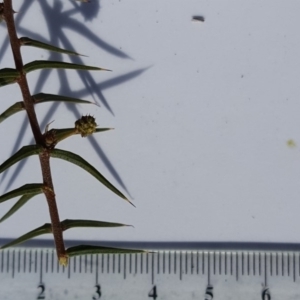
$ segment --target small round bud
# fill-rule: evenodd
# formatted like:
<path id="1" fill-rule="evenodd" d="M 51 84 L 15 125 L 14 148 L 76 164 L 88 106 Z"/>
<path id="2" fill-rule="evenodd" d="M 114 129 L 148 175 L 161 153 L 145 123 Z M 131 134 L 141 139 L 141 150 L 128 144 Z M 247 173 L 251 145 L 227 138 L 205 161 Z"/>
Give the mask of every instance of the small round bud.
<path id="1" fill-rule="evenodd" d="M 76 121 L 75 124 L 75 128 L 78 134 L 79 132 L 83 138 L 87 136 L 90 135 L 96 131 L 97 123 L 95 122 L 95 118 L 91 116 L 82 116 L 82 118 Z"/>

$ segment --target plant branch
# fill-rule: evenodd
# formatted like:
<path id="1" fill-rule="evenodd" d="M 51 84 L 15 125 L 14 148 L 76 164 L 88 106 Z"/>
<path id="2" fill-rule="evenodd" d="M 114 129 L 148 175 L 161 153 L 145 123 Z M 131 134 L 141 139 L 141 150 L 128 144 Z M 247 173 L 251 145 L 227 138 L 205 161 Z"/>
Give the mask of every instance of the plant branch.
<path id="1" fill-rule="evenodd" d="M 60 264 L 67 265 L 67 257 L 64 244 L 63 237 L 63 232 L 61 223 L 59 217 L 55 196 L 50 167 L 50 155 L 49 150 L 45 149 L 39 156 L 43 175 L 43 179 L 45 187 L 44 189 L 44 193 L 47 199 L 52 227 L 52 232 L 54 237 L 56 248 L 57 253 Z"/>
<path id="2" fill-rule="evenodd" d="M 23 66 L 24 68 L 20 47 L 20 41 L 17 36 L 14 19 L 14 11 L 12 7 L 12 0 L 4 0 L 4 7 L 3 15 L 7 25 L 7 28 L 16 68 L 19 73 L 18 83 L 20 87 L 23 98 L 24 104 L 34 137 L 37 145 L 43 146 L 43 150 L 39 155 L 44 185 L 44 193 L 48 204 L 52 226 L 52 230 L 54 237 L 58 259 L 61 264 L 66 265 L 68 261 L 64 244 L 61 223 L 59 217 L 55 196 L 50 167 L 50 151 L 45 143 L 45 139 L 41 132 L 36 115 L 34 107 L 34 103 L 30 92 L 25 72 L 24 73 Z"/>
<path id="3" fill-rule="evenodd" d="M 14 59 L 16 68 L 20 75 L 19 80 L 18 78 L 18 83 L 20 87 L 23 98 L 25 110 L 26 110 L 31 127 L 33 134 L 37 144 L 43 144 L 43 139 L 37 119 L 34 108 L 34 104 L 31 96 L 27 81 L 25 72 L 23 72 L 23 62 L 20 48 L 21 46 L 16 31 L 14 19 L 14 11 L 12 7 L 12 0 L 4 0 L 4 18 L 6 22 L 7 26 L 8 34 Z"/>

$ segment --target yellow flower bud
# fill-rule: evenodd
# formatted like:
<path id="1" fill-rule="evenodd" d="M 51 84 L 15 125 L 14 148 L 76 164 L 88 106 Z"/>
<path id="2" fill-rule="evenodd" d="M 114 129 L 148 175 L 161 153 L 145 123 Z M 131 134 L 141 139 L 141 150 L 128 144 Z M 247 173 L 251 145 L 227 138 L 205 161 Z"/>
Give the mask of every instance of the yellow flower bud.
<path id="1" fill-rule="evenodd" d="M 91 116 L 82 116 L 82 118 L 76 121 L 75 124 L 75 128 L 78 134 L 79 132 L 83 138 L 87 136 L 90 135 L 96 131 L 97 123 L 95 122 L 95 118 Z"/>

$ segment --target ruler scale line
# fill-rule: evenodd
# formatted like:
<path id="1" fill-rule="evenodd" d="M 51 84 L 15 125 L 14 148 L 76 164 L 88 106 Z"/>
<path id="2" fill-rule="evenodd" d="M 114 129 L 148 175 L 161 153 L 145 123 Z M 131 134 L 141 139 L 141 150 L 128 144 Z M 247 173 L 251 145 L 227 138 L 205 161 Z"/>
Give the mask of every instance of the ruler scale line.
<path id="1" fill-rule="evenodd" d="M 193 274 L 194 268 L 194 254 L 192 251 L 191 256 L 191 265 L 190 266 L 191 270 L 191 274 Z"/>
<path id="2" fill-rule="evenodd" d="M 46 255 L 46 273 L 48 273 L 48 261 L 49 257 L 49 253 L 47 250 Z"/>
<path id="3" fill-rule="evenodd" d="M 232 277 L 233 273 L 233 254 L 234 253 L 230 252 L 230 274 Z"/>
<path id="4" fill-rule="evenodd" d="M 112 269 L 114 275 L 115 272 L 115 254 L 112 254 L 113 265 Z M 136 254 L 135 257 L 135 274 L 136 272 L 136 267 L 137 269 L 136 264 Z"/>
<path id="5" fill-rule="evenodd" d="M 109 275 L 110 267 L 110 256 L 108 253 L 106 257 L 107 259 L 107 272 Z"/>
<path id="6" fill-rule="evenodd" d="M 293 253 L 293 280 L 295 283 L 296 279 L 296 266 L 295 253 Z"/>
<path id="7" fill-rule="evenodd" d="M 180 250 L 179 255 L 179 277 L 181 281 L 182 279 L 182 255 Z"/>
<path id="8" fill-rule="evenodd" d="M 97 286 L 99 282 L 98 281 L 99 264 L 99 254 L 97 254 L 96 257 L 96 269 L 95 276 L 96 274 L 95 279 L 95 285 Z"/>
<path id="9" fill-rule="evenodd" d="M 227 252 L 225 252 L 224 263 L 224 272 L 226 276 L 227 274 Z"/>
<path id="10" fill-rule="evenodd" d="M 241 256 L 242 262 L 241 261 L 242 270 L 241 275 L 244 276 L 244 252 L 242 252 L 242 258 Z"/>
<path id="11" fill-rule="evenodd" d="M 131 275 L 132 268 L 131 270 L 132 264 L 132 255 L 130 252 L 129 257 L 129 272 Z M 147 274 L 148 272 L 148 256 L 147 258 Z"/>
<path id="12" fill-rule="evenodd" d="M 238 259 L 238 253 L 235 253 L 235 274 L 236 272 L 235 276 L 236 274 L 235 278 L 236 276 L 236 281 L 238 281 L 238 266 L 239 268 Z"/>
<path id="13" fill-rule="evenodd" d="M 72 261 L 74 260 L 70 259 L 68 265 L 68 273 L 67 271 L 68 275 L 68 279 L 72 278 L 71 277 L 71 269 Z"/>
<path id="14" fill-rule="evenodd" d="M 197 251 L 197 257 L 196 255 L 197 265 L 197 276 L 199 273 L 199 251 Z"/>
<path id="15" fill-rule="evenodd" d="M 158 254 L 160 254 L 158 251 L 157 256 L 157 274 L 161 273 L 160 272 L 160 255 Z"/>
<path id="16" fill-rule="evenodd" d="M 188 274 L 188 257 L 189 256 L 185 255 L 185 261 L 184 259 L 185 263 L 185 274 Z"/>
<path id="17" fill-rule="evenodd" d="M 51 273 L 55 272 L 54 271 L 54 251 L 52 251 L 51 256 Z"/>
<path id="18" fill-rule="evenodd" d="M 270 257 L 270 276 L 273 276 L 273 256 L 271 252 Z"/>
<path id="19" fill-rule="evenodd" d="M 21 255 L 21 250 L 19 250 L 18 253 L 18 269 L 17 267 L 18 273 L 20 273 L 20 269 Z"/>
<path id="20" fill-rule="evenodd" d="M 165 274 L 165 251 L 163 251 L 163 274 Z"/>
<path id="21" fill-rule="evenodd" d="M 222 273 L 222 264 L 223 260 L 222 257 L 223 257 L 221 252 L 219 252 L 219 275 L 223 274 Z"/>
<path id="22" fill-rule="evenodd" d="M 268 276 L 267 261 L 267 255 L 265 252 L 264 259 L 264 279 L 265 283 L 264 284 L 266 288 L 268 285 L 268 278 L 267 274 Z"/>
<path id="23" fill-rule="evenodd" d="M 12 262 L 12 278 L 14 278 L 15 268 L 15 250 L 13 250 L 12 255 L 13 255 Z"/>
<path id="24" fill-rule="evenodd" d="M 125 254 L 124 257 L 124 265 L 123 266 L 124 270 L 123 274 L 123 278 L 126 279 L 126 266 L 127 254 Z"/>
<path id="25" fill-rule="evenodd" d="M 38 252 L 36 249 L 35 253 L 34 268 L 34 272 L 37 273 L 37 262 Z"/>
<path id="26" fill-rule="evenodd" d="M 259 268 L 259 276 L 261 276 L 261 252 L 259 252 L 258 256 L 259 254 L 259 260 L 258 264 Z"/>
<path id="27" fill-rule="evenodd" d="M 276 251 L 276 276 L 278 276 L 279 272 L 278 268 L 279 268 L 278 258 L 279 260 L 278 255 L 278 254 Z"/>
<path id="28" fill-rule="evenodd" d="M 248 251 L 247 253 L 247 274 L 249 277 L 250 273 L 250 255 Z"/>
<path id="29" fill-rule="evenodd" d="M 149 253 L 147 253 L 146 258 L 146 274 L 148 274 L 149 270 Z"/>
<path id="30" fill-rule="evenodd" d="M 154 283 L 154 255 L 151 255 L 151 280 L 153 286 Z"/>
<path id="31" fill-rule="evenodd" d="M 205 266 L 204 261 L 204 253 L 201 253 L 202 257 L 202 275 L 204 275 Z"/>
<path id="32" fill-rule="evenodd" d="M 44 282 L 43 281 L 42 279 L 43 271 L 43 251 L 40 251 L 40 283 Z"/>
<path id="33" fill-rule="evenodd" d="M 284 271 L 284 255 L 285 254 L 281 253 L 281 259 L 282 271 L 282 275 L 280 276 L 284 276 L 285 272 Z"/>
<path id="34" fill-rule="evenodd" d="M 208 271 L 207 276 L 207 283 L 209 287 L 210 285 L 210 271 L 211 273 L 210 267 L 211 269 L 210 260 L 210 252 L 207 253 L 208 258 L 207 265 L 207 271 L 208 269 L 207 273 Z"/>
<path id="35" fill-rule="evenodd" d="M 29 273 L 31 273 L 31 262 L 32 252 L 30 249 L 29 254 Z"/>
<path id="36" fill-rule="evenodd" d="M 287 265 L 288 271 L 287 269 L 288 275 L 289 277 L 290 275 L 290 256 L 288 253 L 287 258 Z"/>

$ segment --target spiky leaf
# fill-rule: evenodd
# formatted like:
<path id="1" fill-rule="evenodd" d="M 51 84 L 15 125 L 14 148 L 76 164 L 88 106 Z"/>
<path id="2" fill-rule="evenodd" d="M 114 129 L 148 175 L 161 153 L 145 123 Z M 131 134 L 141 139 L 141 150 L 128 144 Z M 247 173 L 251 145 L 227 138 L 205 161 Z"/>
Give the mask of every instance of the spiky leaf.
<path id="1" fill-rule="evenodd" d="M 79 227 L 112 227 L 129 226 L 124 224 L 116 223 L 105 222 L 90 220 L 71 220 L 67 219 L 61 222 L 63 232 L 64 231 L 65 231 L 72 228 Z M 41 235 L 46 234 L 52 233 L 52 229 L 51 224 L 47 223 L 44 224 L 44 225 L 33 230 L 12 241 L 5 245 L 1 247 L 0 248 L 1 249 L 2 249 L 16 245 L 27 241 L 28 240 Z"/>
<path id="2" fill-rule="evenodd" d="M 101 221 L 89 220 L 75 220 L 67 219 L 61 222 L 61 223 L 63 230 L 67 230 L 72 228 L 83 227 L 113 227 L 132 226 L 119 223 L 105 222 Z"/>
<path id="3" fill-rule="evenodd" d="M 1 196 L 0 197 L 0 203 L 1 203 L 10 199 L 23 195 L 38 194 L 43 192 L 43 184 L 26 184 L 22 186 L 5 194 Z"/>
<path id="4" fill-rule="evenodd" d="M 7 248 L 27 241 L 28 240 L 41 235 L 51 233 L 52 231 L 51 224 L 47 223 L 46 224 L 31 231 L 12 241 L 6 244 L 1 247 L 0 248 L 1 249 Z"/>
<path id="5" fill-rule="evenodd" d="M 51 130 L 55 131 L 55 136 L 57 140 L 57 143 L 73 135 L 78 134 L 80 133 L 78 132 L 77 132 L 75 128 L 66 128 L 64 129 L 53 129 Z M 97 128 L 95 132 L 102 132 L 114 129 L 112 128 Z"/>
<path id="6" fill-rule="evenodd" d="M 116 194 L 134 206 L 126 197 L 105 178 L 102 174 L 86 161 L 83 158 L 76 154 L 71 152 L 59 149 L 53 149 L 50 153 L 51 158 L 52 157 L 59 158 L 70 162 L 82 168 L 88 172 L 92 175 L 104 185 Z"/>
<path id="7" fill-rule="evenodd" d="M 88 104 L 95 104 L 95 103 L 85 100 L 78 99 L 76 98 L 68 97 L 57 95 L 40 93 L 33 96 L 32 97 L 35 104 L 43 103 L 53 101 L 65 102 L 69 103 Z M 5 111 L 0 115 L 0 123 L 2 122 L 9 117 L 14 114 L 24 110 L 24 106 L 23 102 L 17 102 L 11 106 Z"/>
<path id="8" fill-rule="evenodd" d="M 0 220 L 0 223 L 7 219 L 11 216 L 16 212 L 32 198 L 40 193 L 36 193 L 34 194 L 23 195 L 12 207 Z"/>
<path id="9" fill-rule="evenodd" d="M 16 81 L 16 78 L 0 78 L 0 87 L 1 87 L 11 84 L 16 83 L 17 79 Z"/>
<path id="10" fill-rule="evenodd" d="M 12 115 L 16 113 L 24 110 L 24 106 L 23 102 L 17 102 L 11 106 L 5 111 L 0 115 L 0 123 L 4 121 L 6 119 Z"/>
<path id="11" fill-rule="evenodd" d="M 82 70 L 86 70 L 93 71 L 91 70 L 98 71 L 110 71 L 110 70 L 102 68 L 77 64 L 63 62 L 57 61 L 53 61 L 37 60 L 24 65 L 24 71 L 27 73 L 37 70 L 42 69 L 53 69 L 51 68 L 60 69 L 65 69 Z"/>
<path id="12" fill-rule="evenodd" d="M 40 93 L 32 96 L 33 99 L 35 104 L 42 103 L 52 101 L 66 102 L 69 103 L 88 104 L 96 104 L 92 102 L 91 101 L 83 100 L 77 98 L 62 96 L 63 95 L 48 94 L 44 93 Z"/>
<path id="13" fill-rule="evenodd" d="M 95 133 L 107 131 L 115 129 L 113 128 L 96 128 Z"/>
<path id="14" fill-rule="evenodd" d="M 21 37 L 20 40 L 21 45 L 24 46 L 31 46 L 47 50 L 61 53 L 73 55 L 80 55 L 78 56 L 82 55 L 78 53 L 73 51 L 67 50 L 57 47 L 53 46 L 49 44 L 45 43 L 35 40 L 31 39 L 27 37 Z"/>
<path id="15" fill-rule="evenodd" d="M 2 68 L 4 69 L 0 69 L 0 77 L 1 79 L 10 78 L 16 78 L 20 75 L 18 71 L 16 69 L 8 68 Z"/>
<path id="16" fill-rule="evenodd" d="M 79 255 L 94 254 L 116 254 L 139 253 L 147 253 L 147 251 L 132 249 L 124 249 L 109 247 L 96 246 L 88 245 L 81 245 L 77 246 L 71 247 L 66 250 L 68 256 L 70 257 Z"/>
<path id="17" fill-rule="evenodd" d="M 32 155 L 36 155 L 42 152 L 42 147 L 38 145 L 29 145 L 23 147 L 3 163 L 0 166 L 0 174 L 14 164 L 23 159 Z"/>

